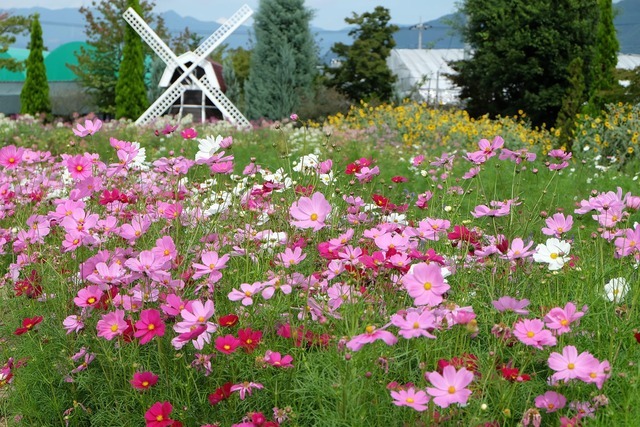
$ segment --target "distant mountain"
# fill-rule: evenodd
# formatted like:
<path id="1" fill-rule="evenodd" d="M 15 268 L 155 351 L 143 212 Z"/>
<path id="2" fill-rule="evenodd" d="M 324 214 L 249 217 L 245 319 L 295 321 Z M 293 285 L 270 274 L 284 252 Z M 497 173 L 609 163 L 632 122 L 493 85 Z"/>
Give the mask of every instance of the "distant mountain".
<path id="1" fill-rule="evenodd" d="M 73 41 L 85 41 L 84 26 L 84 18 L 77 9 L 70 8 L 54 10 L 39 8 L 0 9 L 0 12 L 7 11 L 15 15 L 28 15 L 38 12 L 41 20 L 45 45 L 50 51 L 62 44 Z M 615 20 L 622 52 L 640 54 L 640 0 L 623 0 L 615 5 L 619 12 Z M 422 32 L 422 48 L 462 48 L 463 44 L 459 36 L 455 34 L 450 23 L 457 15 L 452 14 L 424 23 L 429 27 Z M 204 38 L 208 37 L 221 24 L 211 21 L 204 21 L 191 17 L 183 17 L 172 11 L 168 11 L 161 14 L 165 21 L 167 27 L 172 34 L 178 34 L 186 28 Z M 332 57 L 331 46 L 338 41 L 351 45 L 352 39 L 348 34 L 349 28 L 334 31 L 313 27 L 312 32 L 316 39 L 321 57 L 324 62 L 329 62 Z M 400 30 L 394 36 L 397 48 L 406 49 L 418 48 L 419 31 L 407 26 L 400 26 Z M 232 48 L 241 46 L 249 49 L 254 39 L 252 26 L 243 25 L 224 41 Z M 23 48 L 28 44 L 28 36 L 20 36 L 12 47 Z"/>

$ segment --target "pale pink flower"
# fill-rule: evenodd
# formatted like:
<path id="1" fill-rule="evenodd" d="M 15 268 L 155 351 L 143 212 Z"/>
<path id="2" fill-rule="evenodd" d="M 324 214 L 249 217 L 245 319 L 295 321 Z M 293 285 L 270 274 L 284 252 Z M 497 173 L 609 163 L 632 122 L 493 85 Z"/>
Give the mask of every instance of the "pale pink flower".
<path id="1" fill-rule="evenodd" d="M 547 226 L 542 228 L 542 233 L 546 235 L 553 236 L 557 238 L 561 238 L 563 234 L 569 231 L 572 227 L 573 223 L 573 219 L 571 215 L 566 216 L 562 213 L 557 213 L 550 217 L 546 218 L 545 222 Z"/>
<path id="2" fill-rule="evenodd" d="M 505 255 L 501 255 L 500 258 L 505 259 L 512 261 L 519 259 L 527 258 L 533 255 L 534 251 L 529 250 L 533 244 L 533 240 L 526 245 L 525 245 L 523 240 L 520 238 L 514 238 L 511 242 L 510 246 Z"/>
<path id="3" fill-rule="evenodd" d="M 548 359 L 549 367 L 556 372 L 551 376 L 554 381 L 564 380 L 566 382 L 572 379 L 578 379 L 589 382 L 592 381 L 590 374 L 599 370 L 599 363 L 597 359 L 588 352 L 583 352 L 578 354 L 576 347 L 570 345 L 563 348 L 562 353 L 552 352 Z"/>
<path id="4" fill-rule="evenodd" d="M 316 192 L 310 197 L 302 197 L 290 207 L 290 214 L 295 220 L 291 222 L 296 227 L 304 229 L 311 228 L 315 231 L 318 231 L 326 226 L 325 221 L 332 209 L 330 204 L 322 193 Z"/>
<path id="5" fill-rule="evenodd" d="M 208 280 L 214 283 L 222 278 L 222 274 L 219 270 L 226 268 L 226 264 L 230 258 L 230 254 L 226 254 L 221 257 L 219 257 L 217 252 L 213 251 L 207 251 L 202 253 L 201 258 L 202 264 L 198 263 L 193 263 L 192 265 L 196 271 L 192 277 L 194 280 L 208 274 L 209 278 Z"/>
<path id="6" fill-rule="evenodd" d="M 13 145 L 8 145 L 0 149 L 0 165 L 4 166 L 7 169 L 15 169 L 22 162 L 22 158 L 25 151 L 22 147 L 17 148 Z"/>
<path id="7" fill-rule="evenodd" d="M 67 158 L 65 162 L 67 169 L 73 179 L 80 180 L 92 177 L 92 159 L 85 155 L 75 155 Z"/>
<path id="8" fill-rule="evenodd" d="M 416 311 L 409 311 L 404 316 L 400 314 L 395 314 L 391 316 L 391 324 L 399 328 L 401 330 L 397 333 L 407 339 L 414 338 L 423 336 L 429 338 L 437 338 L 430 333 L 438 327 L 434 313 L 430 310 L 425 308 L 422 312 Z"/>
<path id="9" fill-rule="evenodd" d="M 293 266 L 298 264 L 306 258 L 306 254 L 302 253 L 302 248 L 296 246 L 293 250 L 290 248 L 286 248 L 284 253 L 276 254 L 276 262 L 286 268 Z"/>
<path id="10" fill-rule="evenodd" d="M 96 325 L 99 337 L 103 337 L 108 340 L 111 340 L 117 336 L 122 335 L 124 331 L 128 328 L 128 324 L 124 318 L 125 314 L 124 310 L 115 310 L 115 312 L 111 312 L 103 315 Z"/>
<path id="11" fill-rule="evenodd" d="M 413 386 L 405 390 L 391 391 L 391 396 L 394 400 L 393 404 L 397 406 L 405 406 L 410 407 L 415 410 L 421 412 L 427 409 L 427 404 L 429 401 L 429 396 L 422 390 L 417 390 L 417 392 Z"/>
<path id="12" fill-rule="evenodd" d="M 259 383 L 249 382 L 245 381 L 245 382 L 237 384 L 232 385 L 230 389 L 231 392 L 238 392 L 241 400 L 244 400 L 246 395 L 247 394 L 252 395 L 252 389 L 263 389 L 263 385 Z"/>
<path id="13" fill-rule="evenodd" d="M 77 136 L 82 138 L 88 135 L 92 135 L 101 129 L 102 125 L 102 121 L 96 117 L 93 121 L 89 119 L 85 120 L 84 126 L 79 124 L 73 129 L 73 133 Z"/>
<path id="14" fill-rule="evenodd" d="M 560 335 L 570 331 L 572 322 L 573 323 L 579 324 L 579 320 L 585 313 L 581 311 L 577 311 L 576 307 L 572 302 L 568 302 L 564 308 L 556 307 L 550 310 L 548 314 L 544 317 L 544 321 L 547 327 L 555 331 L 557 335 Z"/>
<path id="15" fill-rule="evenodd" d="M 545 409 L 546 413 L 551 413 L 563 408 L 566 406 L 566 397 L 554 391 L 548 391 L 542 395 L 537 396 L 535 399 L 535 406 L 540 409 Z"/>
<path id="16" fill-rule="evenodd" d="M 427 387 L 427 393 L 433 397 L 433 402 L 438 406 L 442 408 L 446 408 L 454 403 L 465 405 L 472 392 L 466 388 L 473 380 L 474 374 L 463 367 L 458 371 L 453 365 L 448 365 L 443 368 L 442 375 L 436 371 L 424 374 L 434 387 Z"/>
<path id="17" fill-rule="evenodd" d="M 251 284 L 244 283 L 240 285 L 240 291 L 235 288 L 228 294 L 228 298 L 232 301 L 236 301 L 241 300 L 242 305 L 248 306 L 253 304 L 253 296 L 262 290 L 263 284 L 260 282 L 255 282 Z"/>
<path id="18" fill-rule="evenodd" d="M 538 319 L 524 319 L 516 323 L 512 334 L 523 343 L 534 347 L 541 350 L 543 345 L 550 346 L 556 345 L 557 341 L 556 339 L 549 330 L 544 329 L 544 324 L 542 320 Z"/>
<path id="19" fill-rule="evenodd" d="M 527 299 L 518 300 L 512 297 L 508 296 L 503 296 L 497 300 L 492 302 L 494 308 L 500 312 L 508 311 L 512 311 L 517 314 L 526 315 L 530 312 L 524 308 L 529 305 L 530 301 Z"/>
<path id="20" fill-rule="evenodd" d="M 450 288 L 444 279 L 441 268 L 436 264 L 419 263 L 414 265 L 408 273 L 402 277 L 401 281 L 408 293 L 413 299 L 416 306 L 424 305 L 435 306 L 439 304 L 443 301 L 442 295 L 446 293 Z"/>
<path id="21" fill-rule="evenodd" d="M 353 351 L 358 351 L 366 344 L 372 343 L 378 340 L 382 340 L 388 345 L 393 345 L 397 342 L 397 338 L 392 333 L 382 329 L 378 329 L 374 326 L 370 325 L 365 328 L 365 333 L 355 336 L 349 341 L 346 343 L 346 347 Z"/>
<path id="22" fill-rule="evenodd" d="M 588 383 L 595 383 L 598 389 L 602 389 L 604 383 L 611 375 L 611 367 L 609 362 L 607 360 L 599 362 L 597 366 L 593 363 L 592 370 L 589 374 L 589 379 L 584 379 L 582 380 Z"/>
<path id="23" fill-rule="evenodd" d="M 68 334 L 74 332 L 78 332 L 84 328 L 84 324 L 80 316 L 74 315 L 68 315 L 63 321 L 63 325 Z"/>

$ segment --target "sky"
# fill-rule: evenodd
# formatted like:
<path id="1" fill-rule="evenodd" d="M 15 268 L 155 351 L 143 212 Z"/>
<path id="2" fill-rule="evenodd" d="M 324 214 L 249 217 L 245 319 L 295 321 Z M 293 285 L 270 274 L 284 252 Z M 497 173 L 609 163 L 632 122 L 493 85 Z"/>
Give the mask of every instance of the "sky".
<path id="1" fill-rule="evenodd" d="M 376 6 L 382 6 L 390 10 L 392 24 L 411 25 L 424 21 L 432 20 L 455 11 L 457 0 L 306 0 L 305 5 L 316 13 L 311 25 L 329 30 L 343 29 L 346 25 L 344 18 L 351 17 L 353 12 L 360 13 L 373 11 Z M 169 10 L 173 10 L 180 15 L 193 17 L 205 21 L 217 21 L 229 17 L 245 3 L 256 11 L 260 0 L 156 0 L 156 12 L 163 12 Z M 1 0 L 1 9 L 40 7 L 51 9 L 70 8 L 77 8 L 91 5 L 91 0 Z"/>

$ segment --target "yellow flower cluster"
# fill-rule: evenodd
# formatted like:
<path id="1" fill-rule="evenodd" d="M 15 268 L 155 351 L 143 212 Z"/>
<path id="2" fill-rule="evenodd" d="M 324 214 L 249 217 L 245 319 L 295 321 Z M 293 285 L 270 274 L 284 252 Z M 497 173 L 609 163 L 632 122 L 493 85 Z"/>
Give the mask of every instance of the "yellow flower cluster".
<path id="1" fill-rule="evenodd" d="M 365 130 L 370 134 L 376 134 L 387 139 L 392 137 L 396 140 L 391 143 L 401 143 L 408 147 L 436 150 L 453 146 L 468 150 L 475 147 L 479 139 L 485 138 L 490 139 L 498 135 L 502 136 L 510 149 L 538 147 L 544 152 L 551 150 L 555 137 L 546 129 L 532 129 L 528 126 L 524 113 L 511 117 L 491 119 L 487 116 L 471 118 L 466 111 L 457 109 L 435 109 L 424 103 L 409 102 L 398 105 L 385 104 L 374 106 L 361 102 L 359 106 L 353 106 L 346 115 L 340 114 L 328 117 L 326 124 L 337 131 L 356 130 Z"/>

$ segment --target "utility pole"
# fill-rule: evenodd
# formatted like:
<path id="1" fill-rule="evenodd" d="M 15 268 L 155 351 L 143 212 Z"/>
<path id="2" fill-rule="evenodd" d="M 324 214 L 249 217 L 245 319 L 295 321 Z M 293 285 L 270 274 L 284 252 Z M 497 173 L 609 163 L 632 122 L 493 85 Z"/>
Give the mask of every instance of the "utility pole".
<path id="1" fill-rule="evenodd" d="M 412 30 L 418 30 L 418 49 L 421 50 L 422 48 L 422 32 L 428 29 L 432 27 L 428 25 L 427 25 L 423 22 L 422 21 L 420 16 L 420 23 L 409 28 Z"/>

